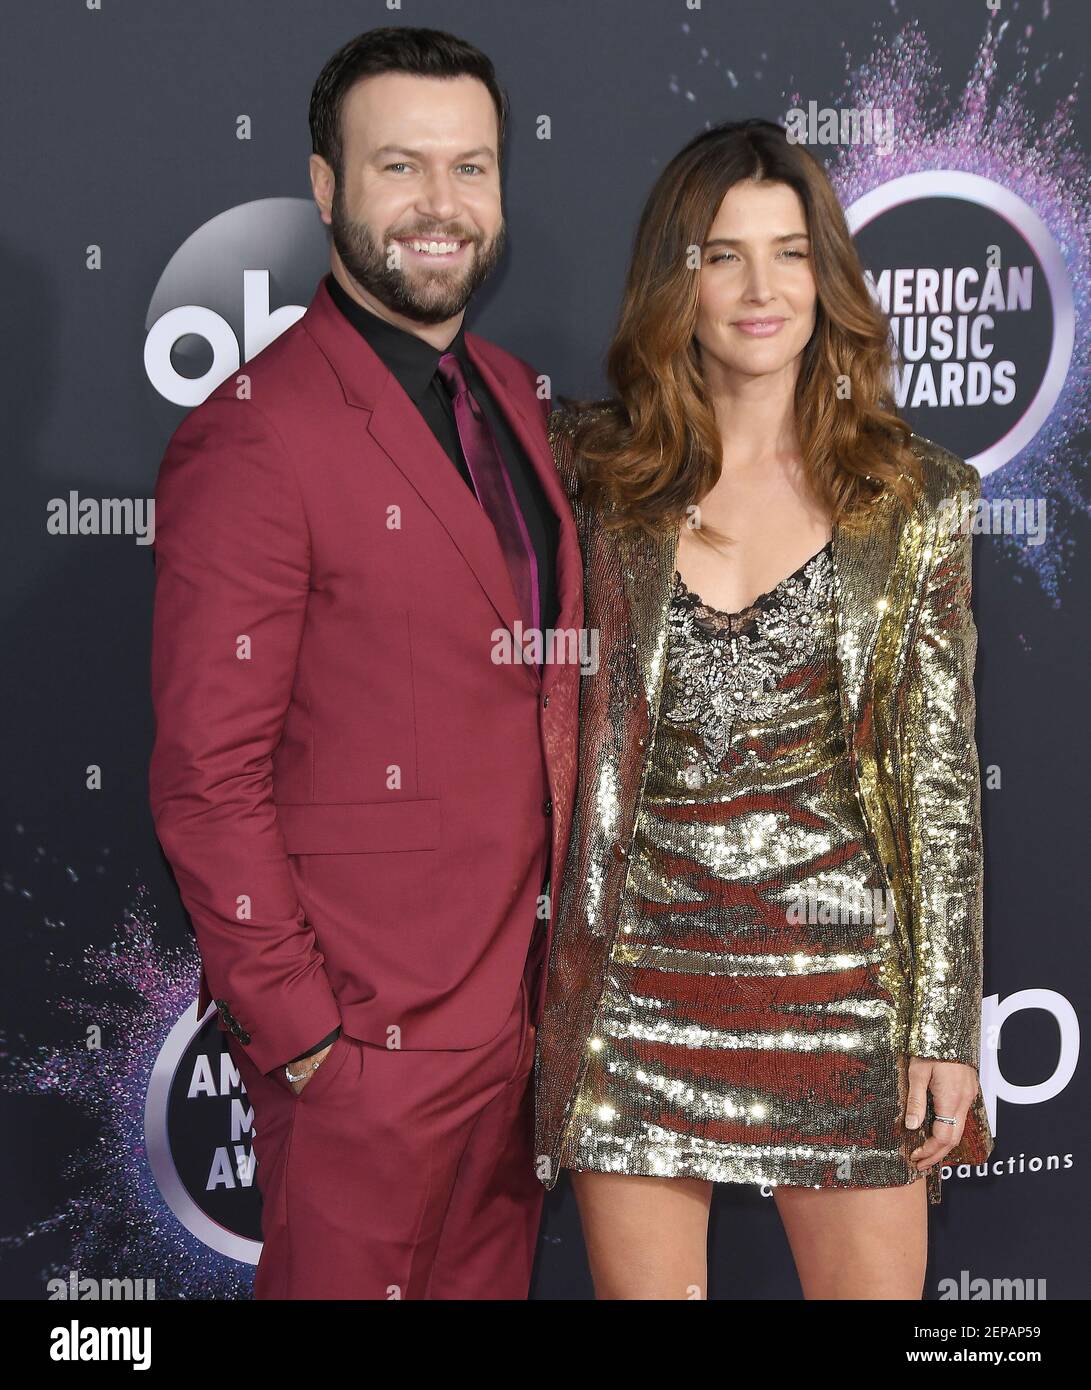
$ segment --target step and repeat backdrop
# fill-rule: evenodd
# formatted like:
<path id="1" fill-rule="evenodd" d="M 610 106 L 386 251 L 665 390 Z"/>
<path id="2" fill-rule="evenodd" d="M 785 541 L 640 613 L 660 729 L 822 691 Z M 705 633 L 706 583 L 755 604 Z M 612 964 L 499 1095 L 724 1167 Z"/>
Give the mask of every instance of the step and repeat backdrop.
<path id="1" fill-rule="evenodd" d="M 1091 217 L 1086 59 L 1091 18 L 1084 0 L 778 0 L 403 0 L 54 0 L 5 8 L 2 278 L 8 331 L 4 356 L 4 667 L 2 871 L 0 1293 L 15 1298 L 248 1299 L 261 1238 L 249 1108 L 213 1020 L 197 1020 L 198 954 L 147 808 L 153 490 L 163 447 L 184 413 L 298 318 L 328 266 L 327 236 L 309 195 L 307 109 L 312 82 L 328 56 L 361 29 L 399 22 L 453 30 L 491 55 L 513 104 L 504 193 L 510 240 L 503 264 L 470 305 L 468 324 L 550 374 L 555 394 L 597 394 L 638 211 L 663 163 L 705 125 L 753 115 L 784 121 L 826 161 L 901 349 L 898 401 L 913 427 L 973 463 L 984 477 L 984 503 L 973 513 L 980 749 L 987 862 L 983 1090 L 997 1143 L 989 1164 L 945 1172 L 944 1203 L 932 1213 L 927 1299 L 1085 1297 L 1087 1094 L 1080 1105 L 1080 1021 L 1087 995 L 1088 745 L 1091 537 L 1087 467 Z M 769 1191 L 720 1185 L 712 1212 L 711 1297 L 795 1300 L 801 1293 Z M 564 1179 L 546 1200 L 533 1297 L 586 1299 L 592 1294 L 573 1195 Z"/>

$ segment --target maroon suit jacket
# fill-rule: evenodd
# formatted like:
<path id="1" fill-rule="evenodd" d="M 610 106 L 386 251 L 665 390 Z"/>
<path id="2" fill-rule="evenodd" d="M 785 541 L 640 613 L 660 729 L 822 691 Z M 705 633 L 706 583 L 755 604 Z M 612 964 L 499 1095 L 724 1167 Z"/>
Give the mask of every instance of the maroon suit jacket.
<path id="1" fill-rule="evenodd" d="M 320 284 L 306 314 L 185 418 L 170 441 L 157 479 L 152 684 L 157 729 L 148 780 L 155 826 L 193 923 L 203 964 L 199 1017 L 212 999 L 261 1072 L 271 1072 L 337 1027 L 367 1042 L 417 1049 L 470 1049 L 497 1036 L 516 997 L 551 847 L 553 889 L 561 881 L 576 779 L 579 666 L 493 662 L 494 633 L 519 617 L 512 585 L 493 526 L 408 397 Z M 465 348 L 530 456 L 559 519 L 557 628 L 579 629 L 583 622 L 582 567 L 573 519 L 552 458 L 535 373 L 524 361 L 468 332 Z"/>

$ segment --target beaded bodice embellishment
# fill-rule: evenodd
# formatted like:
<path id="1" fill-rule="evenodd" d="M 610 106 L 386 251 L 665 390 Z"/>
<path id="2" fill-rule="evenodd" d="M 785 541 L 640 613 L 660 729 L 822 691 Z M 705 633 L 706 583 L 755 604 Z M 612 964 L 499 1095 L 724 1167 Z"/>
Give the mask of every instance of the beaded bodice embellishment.
<path id="1" fill-rule="evenodd" d="M 784 687 L 784 677 L 813 657 L 823 623 L 831 617 L 832 541 L 779 583 L 738 613 L 726 613 L 704 603 L 675 572 L 668 624 L 668 669 L 670 690 L 660 716 L 669 723 L 698 729 L 712 768 L 719 767 L 727 753 L 736 723 L 775 720 L 792 702 L 794 686 Z"/>

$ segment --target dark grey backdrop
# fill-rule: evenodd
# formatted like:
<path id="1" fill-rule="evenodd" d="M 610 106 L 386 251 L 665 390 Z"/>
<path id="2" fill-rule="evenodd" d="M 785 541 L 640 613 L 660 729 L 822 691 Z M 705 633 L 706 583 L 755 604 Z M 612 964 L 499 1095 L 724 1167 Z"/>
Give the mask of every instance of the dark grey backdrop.
<path id="1" fill-rule="evenodd" d="M 274 0 L 102 0 L 101 12 L 71 2 L 5 8 L 2 270 L 7 335 L 4 352 L 4 677 L 2 850 L 4 1083 L 0 1094 L 2 1291 L 12 1297 L 43 1298 L 45 1276 L 76 1266 L 91 1274 L 159 1275 L 158 1298 L 239 1296 L 250 1270 L 202 1251 L 178 1226 L 148 1180 L 141 1128 L 142 1087 L 166 1027 L 163 979 L 188 981 L 195 960 L 184 915 L 156 843 L 146 803 L 146 770 L 153 729 L 147 688 L 152 557 L 130 537 L 46 535 L 46 502 L 57 495 L 150 497 L 163 447 L 182 413 L 154 392 L 141 362 L 150 301 L 164 266 L 189 234 L 222 212 L 264 197 L 308 197 L 306 108 L 312 81 L 327 56 L 355 31 L 392 21 L 450 28 L 488 50 L 513 100 L 505 194 L 511 244 L 503 267 L 471 307 L 470 324 L 551 374 L 555 393 L 596 391 L 637 213 L 657 170 L 706 121 L 785 112 L 792 92 L 832 101 L 852 63 L 907 23 L 920 25 L 955 92 L 966 80 L 991 17 L 982 3 L 779 0 L 776 5 L 706 2 L 695 12 L 679 0 L 422 0 L 392 14 L 383 4 Z M 1002 769 L 1002 788 L 987 792 L 987 995 L 1054 990 L 1081 1011 L 1087 973 L 1083 892 L 1087 862 L 1087 604 L 1091 591 L 1085 474 L 1068 484 L 1050 582 L 986 536 L 975 544 L 981 763 Z M 933 1222 L 928 1296 L 949 1276 L 1047 1278 L 1050 1298 L 1087 1294 L 1082 1166 L 1088 1134 L 1077 1075 L 1059 1094 L 1029 1105 L 999 1102 L 997 1160 L 1069 1155 L 1059 1171 L 998 1174 L 952 1182 Z M 798 1286 L 772 1201 L 747 1188 L 721 1186 L 714 1205 L 713 1298 L 798 1298 Z M 1004 3 L 1014 28 L 999 47 L 1000 82 L 1019 81 L 1028 110 L 1042 121 L 1084 73 L 1087 30 L 1082 2 Z M 547 1203 L 533 1296 L 587 1298 L 591 1293 L 573 1199 L 563 1181 Z M 1026 1086 L 1054 1072 L 1059 1034 L 1049 1012 L 1023 1010 L 1005 1026 L 1001 1059 L 1007 1081 Z M 1085 195 L 1086 112 L 1077 106 L 1072 205 Z M 1011 34 L 1033 26 L 1028 78 Z M 534 138 L 539 113 L 552 116 L 552 140 Z M 252 139 L 236 139 L 238 114 L 252 117 Z M 102 790 L 86 788 L 88 765 L 102 767 Z M 102 269 L 86 268 L 89 245 L 102 247 Z M 103 1049 L 87 1051 L 87 1028 L 98 1026 Z M 123 971 L 110 958 L 111 942 L 127 957 Z"/>

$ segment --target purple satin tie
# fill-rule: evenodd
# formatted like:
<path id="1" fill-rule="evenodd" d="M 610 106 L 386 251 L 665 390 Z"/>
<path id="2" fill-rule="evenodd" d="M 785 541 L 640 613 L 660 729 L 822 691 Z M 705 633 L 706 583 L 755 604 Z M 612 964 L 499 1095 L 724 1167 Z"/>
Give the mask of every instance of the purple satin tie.
<path id="1" fill-rule="evenodd" d="M 469 390 L 461 364 L 455 353 L 442 354 L 438 364 L 439 373 L 453 401 L 456 425 L 464 455 L 479 502 L 492 522 L 506 560 L 524 629 L 539 627 L 539 593 L 536 555 L 502 455 L 480 405 Z"/>

